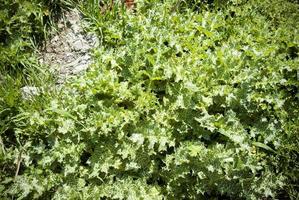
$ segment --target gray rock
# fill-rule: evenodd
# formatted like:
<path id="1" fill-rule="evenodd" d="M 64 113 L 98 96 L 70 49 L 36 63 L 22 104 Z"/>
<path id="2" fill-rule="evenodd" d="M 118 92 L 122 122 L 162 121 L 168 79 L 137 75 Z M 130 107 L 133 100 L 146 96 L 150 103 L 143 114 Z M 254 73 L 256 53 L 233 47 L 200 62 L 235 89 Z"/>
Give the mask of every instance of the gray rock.
<path id="1" fill-rule="evenodd" d="M 32 86 L 25 86 L 21 88 L 21 94 L 23 99 L 29 99 L 36 95 L 39 95 L 41 91 L 40 88 Z"/>
<path id="2" fill-rule="evenodd" d="M 64 23 L 58 23 L 58 27 L 59 29 L 63 29 L 65 27 Z"/>
<path id="3" fill-rule="evenodd" d="M 90 55 L 86 54 L 85 55 L 81 57 L 81 62 L 79 63 L 86 62 L 84 63 L 91 61 L 91 59 Z"/>
<path id="4" fill-rule="evenodd" d="M 87 52 L 85 51 L 89 50 L 90 47 L 89 46 L 84 40 L 76 40 L 73 44 L 72 46 L 75 51 Z"/>
<path id="5" fill-rule="evenodd" d="M 64 83 L 70 76 L 78 74 L 86 70 L 91 62 L 91 57 L 89 52 L 91 48 L 95 47 L 99 42 L 99 41 L 96 35 L 92 33 L 85 33 L 81 25 L 85 26 L 82 20 L 81 22 L 82 17 L 78 10 L 74 9 L 65 13 L 65 21 L 61 20 L 58 24 L 60 26 L 59 33 L 50 40 L 45 47 L 41 55 L 41 60 L 40 62 L 50 66 L 58 77 L 57 83 L 60 84 Z M 56 67 L 54 71 L 54 66 L 58 66 Z"/>
<path id="6" fill-rule="evenodd" d="M 86 71 L 88 67 L 88 64 L 84 63 L 82 64 L 80 64 L 74 67 L 73 71 L 72 69 L 73 74 L 75 74 L 75 75 L 80 73 L 81 72 Z"/>
<path id="7" fill-rule="evenodd" d="M 74 32 L 71 32 L 67 33 L 67 34 L 65 38 L 66 41 L 64 41 L 68 43 L 68 45 L 72 45 L 74 41 L 78 40 L 76 34 Z"/>
<path id="8" fill-rule="evenodd" d="M 82 28 L 77 24 L 73 24 L 75 25 L 71 25 L 73 26 L 71 27 L 74 32 L 75 33 L 79 33 L 83 32 Z"/>
<path id="9" fill-rule="evenodd" d="M 73 50 L 78 51 L 80 51 L 82 47 L 82 41 L 81 40 L 78 40 L 74 41 L 73 45 L 72 43 Z"/>
<path id="10" fill-rule="evenodd" d="M 82 41 L 82 45 L 81 50 L 82 51 L 86 52 L 87 51 L 91 48 L 85 40 L 83 43 Z"/>
<path id="11" fill-rule="evenodd" d="M 53 43 L 58 41 L 59 40 L 59 36 L 57 35 L 53 37 L 51 41 Z"/>

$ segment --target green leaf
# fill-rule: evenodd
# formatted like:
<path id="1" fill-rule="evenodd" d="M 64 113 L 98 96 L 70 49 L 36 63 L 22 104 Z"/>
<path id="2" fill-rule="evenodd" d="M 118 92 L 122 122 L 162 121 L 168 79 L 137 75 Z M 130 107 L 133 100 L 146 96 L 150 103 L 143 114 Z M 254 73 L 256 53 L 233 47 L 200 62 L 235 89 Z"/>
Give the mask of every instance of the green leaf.
<path id="1" fill-rule="evenodd" d="M 266 150 L 270 151 L 274 153 L 278 153 L 277 152 L 267 145 L 259 142 L 253 142 L 252 144 L 257 147 L 259 147 Z"/>

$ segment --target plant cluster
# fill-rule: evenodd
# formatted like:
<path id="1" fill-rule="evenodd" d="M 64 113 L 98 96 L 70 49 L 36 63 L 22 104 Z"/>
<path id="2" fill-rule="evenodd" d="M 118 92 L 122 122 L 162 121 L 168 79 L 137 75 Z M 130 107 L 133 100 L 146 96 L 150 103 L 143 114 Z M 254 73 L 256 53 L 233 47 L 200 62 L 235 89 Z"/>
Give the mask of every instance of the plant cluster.
<path id="1" fill-rule="evenodd" d="M 299 94 L 298 59 L 299 29 L 298 4 L 281 0 L 262 0 L 259 5 L 252 1 L 232 0 L 199 9 L 186 7 L 181 10 L 175 0 L 137 2 L 136 12 L 125 11 L 122 7 L 115 6 L 111 12 L 101 13 L 97 1 L 89 0 L 79 5 L 89 24 L 88 30 L 96 33 L 100 40 L 100 46 L 94 49 L 94 63 L 84 75 L 71 79 L 58 91 L 49 91 L 24 102 L 17 107 L 17 114 L 8 120 L 14 126 L 1 132 L 0 183 L 0 192 L 2 199 L 16 198 L 21 199 L 207 199 L 213 198 L 228 199 L 298 198 Z"/>
<path id="2" fill-rule="evenodd" d="M 33 63 L 32 59 L 30 59 L 31 54 L 35 46 L 45 38 L 47 34 L 47 25 L 51 24 L 60 15 L 62 10 L 67 8 L 72 5 L 70 1 L 62 0 L 38 0 L 28 1 L 2 0 L 0 3 L 0 49 L 1 53 L 0 58 L 0 66 L 1 71 L 9 71 L 17 69 L 15 68 L 21 69 Z"/>

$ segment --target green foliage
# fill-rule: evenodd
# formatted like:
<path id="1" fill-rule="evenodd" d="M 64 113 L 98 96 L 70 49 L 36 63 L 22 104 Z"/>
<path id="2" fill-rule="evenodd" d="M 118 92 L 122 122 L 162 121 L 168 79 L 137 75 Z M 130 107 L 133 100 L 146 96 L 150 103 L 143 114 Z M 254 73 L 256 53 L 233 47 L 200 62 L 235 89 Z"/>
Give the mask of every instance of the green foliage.
<path id="1" fill-rule="evenodd" d="M 28 65 L 28 61 L 32 55 L 35 45 L 40 43 L 46 36 L 48 31 L 47 26 L 49 24 L 60 16 L 63 9 L 66 9 L 72 5 L 71 1 L 63 0 L 35 0 L 31 1 L 25 0 L 26 1 L 14 0 L 1 0 L 0 5 L 0 69 L 7 71 L 23 69 Z"/>
<path id="2" fill-rule="evenodd" d="M 18 153 L 18 158 L 22 159 L 22 150 L 18 151 L 22 145 L 22 139 L 20 139 L 18 134 L 15 130 L 17 125 L 15 123 L 16 116 L 20 116 L 24 110 L 39 109 L 42 104 L 49 98 L 48 89 L 48 85 L 52 83 L 52 78 L 45 67 L 40 65 L 37 60 L 36 50 L 38 45 L 47 37 L 47 33 L 50 29 L 49 25 L 61 14 L 62 9 L 67 9 L 70 5 L 68 1 L 54 1 L 40 0 L 28 1 L 2 0 L 0 3 L 0 91 L 0 165 L 1 169 L 0 176 L 1 185 L 0 187 L 1 199 L 6 198 L 2 194 L 4 189 L 2 182 L 6 180 L 11 180 L 12 174 L 16 173 L 15 163 L 21 160 L 14 160 L 14 155 Z M 23 100 L 21 90 L 24 85 L 43 87 L 43 92 L 38 96 L 29 100 Z"/>
<path id="3" fill-rule="evenodd" d="M 242 199 L 284 198 L 296 199 L 298 194 L 298 129 L 299 125 L 298 62 L 298 13 L 285 14 L 284 10 L 296 11 L 299 5 L 278 0 L 272 2 L 264 0 L 258 5 L 253 1 L 230 1 L 217 9 L 212 7 L 199 11 L 188 9 L 179 10 L 173 9 L 176 1 L 163 1 L 146 1 L 138 3 L 135 13 L 117 7 L 110 13 L 100 14 L 100 10 L 96 11 L 93 0 L 80 6 L 90 24 L 89 30 L 98 34 L 101 45 L 94 50 L 94 63 L 84 75 L 70 80 L 61 90 L 35 104 L 25 103 L 16 108 L 19 114 L 9 119 L 14 125 L 12 130 L 1 132 L 2 144 L 0 186 L 2 198 L 43 199 L 197 199 L 221 198 Z M 21 164 L 18 176 L 14 177 L 18 160 Z"/>

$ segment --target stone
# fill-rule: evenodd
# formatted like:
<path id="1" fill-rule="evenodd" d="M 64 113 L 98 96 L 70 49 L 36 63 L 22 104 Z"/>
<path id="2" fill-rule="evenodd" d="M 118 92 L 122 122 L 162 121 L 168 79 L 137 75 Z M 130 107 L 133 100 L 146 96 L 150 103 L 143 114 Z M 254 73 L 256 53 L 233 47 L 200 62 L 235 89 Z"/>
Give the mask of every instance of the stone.
<path id="1" fill-rule="evenodd" d="M 72 72 L 74 74 L 79 74 L 79 73 L 87 70 L 88 66 L 89 65 L 85 63 L 83 64 L 79 64 L 76 66 L 74 68 Z"/>
<path id="2" fill-rule="evenodd" d="M 63 29 L 65 27 L 64 23 L 58 23 L 58 27 L 59 29 Z"/>
<path id="3" fill-rule="evenodd" d="M 88 44 L 83 40 L 76 40 L 73 44 L 73 46 L 72 44 L 74 50 L 77 51 L 84 51 L 84 52 L 88 50 L 90 48 Z"/>
<path id="4" fill-rule="evenodd" d="M 81 21 L 82 17 L 78 10 L 74 9 L 64 13 L 64 18 L 59 21 L 58 25 L 62 27 L 59 29 L 57 35 L 47 42 L 43 51 L 42 49 L 40 62 L 50 66 L 51 69 L 56 72 L 57 76 L 57 84 L 63 84 L 70 76 L 78 74 L 86 70 L 91 62 L 91 57 L 89 52 L 91 48 L 95 47 L 95 43 L 96 44 L 100 43 L 96 35 L 91 33 L 86 33 L 81 26 Z M 55 65 L 57 68 L 54 69 Z M 84 22 L 82 25 L 84 26 Z"/>
<path id="5" fill-rule="evenodd" d="M 51 41 L 53 44 L 53 42 L 57 42 L 59 40 L 59 36 L 57 35 L 53 37 Z"/>
<path id="6" fill-rule="evenodd" d="M 86 41 L 83 41 L 82 44 L 81 51 L 87 52 L 85 51 L 87 51 L 91 48 Z"/>
<path id="7" fill-rule="evenodd" d="M 79 40 L 78 40 L 74 42 L 72 46 L 75 51 L 80 51 L 82 46 L 82 42 Z"/>
<path id="8" fill-rule="evenodd" d="M 23 99 L 28 99 L 32 98 L 32 97 L 40 94 L 40 89 L 38 87 L 30 86 L 25 86 L 21 88 L 21 94 Z"/>
<path id="9" fill-rule="evenodd" d="M 79 25 L 75 24 L 73 25 L 71 26 L 73 27 L 71 27 L 74 32 L 75 33 L 79 33 L 83 31 L 81 27 Z"/>

